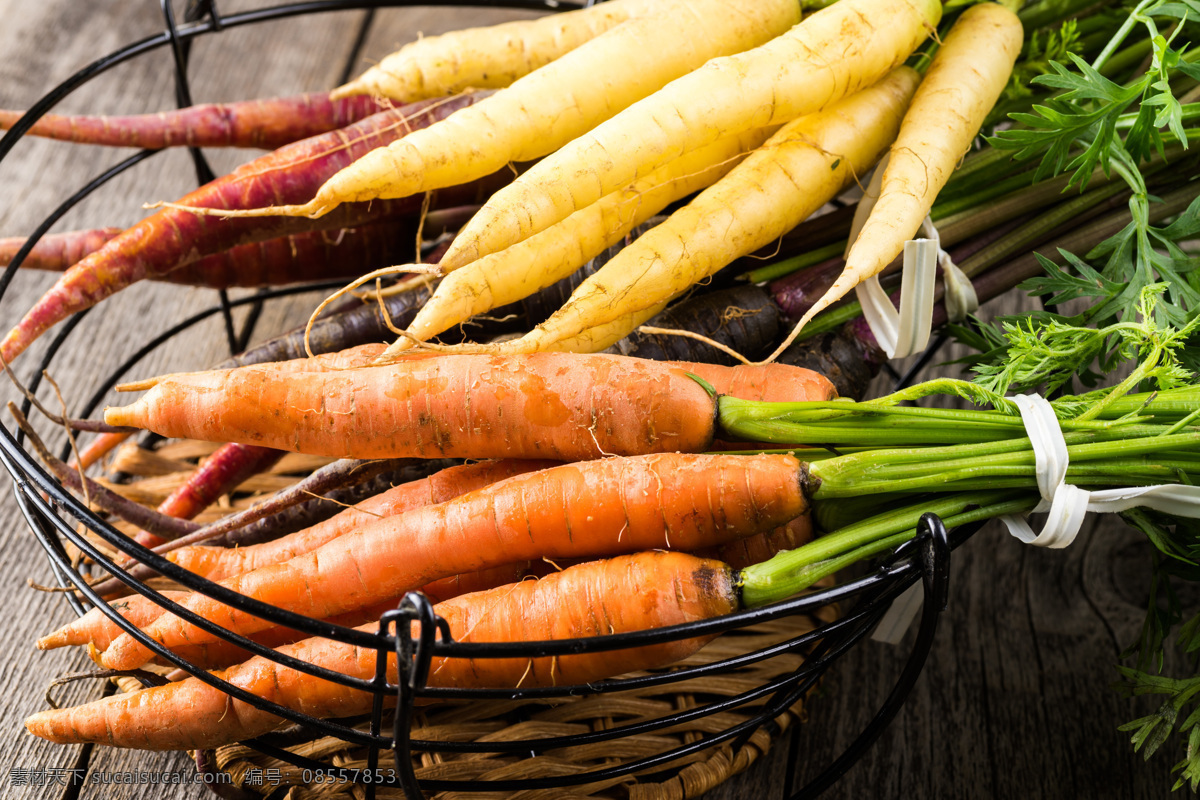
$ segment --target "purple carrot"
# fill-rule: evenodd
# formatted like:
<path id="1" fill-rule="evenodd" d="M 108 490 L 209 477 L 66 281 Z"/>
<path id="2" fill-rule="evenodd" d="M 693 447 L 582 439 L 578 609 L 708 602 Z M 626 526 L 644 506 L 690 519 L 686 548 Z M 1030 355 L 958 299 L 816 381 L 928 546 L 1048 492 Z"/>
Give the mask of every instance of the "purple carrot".
<path id="1" fill-rule="evenodd" d="M 781 316 L 778 308 L 767 293 L 758 286 L 746 284 L 696 296 L 668 308 L 647 322 L 650 327 L 693 332 L 714 340 L 750 358 L 758 357 L 779 338 Z M 655 360 L 700 362 L 734 365 L 736 360 L 719 349 L 696 339 L 676 335 L 634 332 L 614 346 L 614 350 L 623 355 Z"/>
<path id="2" fill-rule="evenodd" d="M 300 219 L 298 225 L 287 218 L 228 220 L 195 213 L 182 208 L 168 207 L 135 225 L 68 270 L 0 343 L 0 356 L 9 364 L 45 330 L 73 313 L 87 308 L 139 280 L 170 272 L 203 257 L 242 244 L 308 230 L 349 227 L 344 215 L 328 223 Z M 255 160 L 182 198 L 180 205 L 219 209 L 245 208 L 307 200 L 333 174 L 362 155 L 417 128 L 425 127 L 478 100 L 483 91 L 440 100 L 424 101 L 377 114 L 350 127 L 288 145 Z M 381 217 L 420 209 L 425 197 L 361 204 L 349 212 L 359 223 L 365 211 Z M 448 205 L 464 205 L 475 201 L 456 199 Z M 455 195 L 454 191 L 437 195 L 440 199 Z"/>
<path id="3" fill-rule="evenodd" d="M 290 143 L 348 126 L 381 110 L 384 105 L 370 96 L 356 96 L 332 101 L 328 93 L 309 93 L 294 96 L 218 104 L 204 104 L 159 113 L 123 116 L 45 115 L 35 122 L 26 134 L 77 143 L 151 149 L 185 146 L 206 147 L 239 147 L 275 149 Z M 0 109 L 0 129 L 10 129 L 23 116 L 24 112 Z"/>
<path id="4" fill-rule="evenodd" d="M 156 509 L 158 513 L 179 519 L 191 520 L 222 496 L 234 490 L 247 479 L 275 465 L 284 455 L 283 451 L 250 445 L 230 443 L 221 446 L 182 484 L 173 491 Z M 173 537 L 164 537 L 142 530 L 132 537 L 146 547 L 156 546 Z"/>
<path id="5" fill-rule="evenodd" d="M 435 238 L 441 234 L 458 229 L 479 207 L 471 205 L 429 212 L 423 223 L 414 215 L 405 215 L 334 231 L 313 231 L 241 245 L 206 257 L 154 279 L 175 284 L 213 288 L 257 288 L 353 277 L 387 266 L 411 260 L 415 254 L 418 225 L 424 238 Z M 40 240 L 20 265 L 25 268 L 62 272 L 107 242 L 105 235 L 113 228 L 48 235 Z M 0 238 L 0 266 L 7 265 L 26 240 Z"/>
<path id="6" fill-rule="evenodd" d="M 803 269 L 769 283 L 769 290 L 772 297 L 786 318 L 793 321 L 800 319 L 817 300 L 822 297 L 841 273 L 845 265 L 843 257 L 836 257 Z M 1028 221 L 1033 215 L 1025 215 L 993 227 L 949 249 L 952 260 L 958 264 L 1004 237 Z M 901 256 L 897 258 L 880 273 L 882 277 L 898 272 L 901 266 Z"/>
<path id="7" fill-rule="evenodd" d="M 333 489 L 367 481 L 385 472 L 390 472 L 412 463 L 416 459 L 389 459 L 363 460 L 341 459 L 318 469 L 297 483 L 276 493 L 248 508 L 202 527 L 194 526 L 191 532 L 155 547 L 154 552 L 161 554 L 184 546 L 204 543 L 310 499 L 314 495 L 321 496 Z M 142 580 L 158 573 L 143 564 L 126 565 L 130 575 Z M 95 590 L 103 595 L 120 589 L 125 585 L 115 577 L 95 585 Z"/>

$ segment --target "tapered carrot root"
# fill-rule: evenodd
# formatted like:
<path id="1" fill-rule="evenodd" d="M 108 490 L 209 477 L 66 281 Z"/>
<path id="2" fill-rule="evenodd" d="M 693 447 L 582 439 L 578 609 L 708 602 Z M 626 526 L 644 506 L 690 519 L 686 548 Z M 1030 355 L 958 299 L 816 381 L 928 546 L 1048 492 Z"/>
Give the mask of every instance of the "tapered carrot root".
<path id="1" fill-rule="evenodd" d="M 276 540 L 246 547 L 226 548 L 199 546 L 182 548 L 169 554 L 168 558 L 186 569 L 215 581 L 265 566 L 282 562 L 312 550 L 357 528 L 420 506 L 437 504 L 511 476 L 552 466 L 556 462 L 506 459 L 451 467 L 426 478 L 400 485 L 344 511 L 317 525 Z"/>
<path id="2" fill-rule="evenodd" d="M 362 158 L 330 179 L 309 203 L 283 206 L 284 200 L 255 213 L 319 216 L 344 203 L 409 196 L 493 173 L 511 162 L 529 161 L 547 155 L 624 108 L 715 57 L 740 52 L 768 41 L 798 22 L 800 10 L 795 0 L 668 0 L 653 14 L 629 19 L 492 95 L 465 116 L 456 114 L 443 124 Z M 606 189 L 593 199 L 631 183 L 638 175 L 634 174 Z"/>
<path id="3" fill-rule="evenodd" d="M 513 359 L 473 356 L 410 357 L 388 366 L 302 376 L 254 367 L 165 378 L 131 406 L 105 409 L 107 423 L 145 427 L 167 436 L 248 443 L 320 455 L 376 458 L 388 453 L 412 457 L 501 458 L 547 458 L 571 461 L 613 454 L 705 450 L 713 435 L 715 404 L 702 387 L 682 371 L 665 365 L 617 356 L 578 356 L 544 353 Z"/>
<path id="4" fill-rule="evenodd" d="M 247 479 L 270 468 L 284 455 L 282 451 L 259 447 L 236 444 L 226 444 L 221 447 L 182 484 L 173 491 L 156 509 L 158 513 L 181 519 L 193 519 L 222 495 L 232 492 Z M 162 537 L 143 531 L 138 531 L 132 538 L 143 546 L 152 547 L 165 542 Z"/>
<path id="5" fill-rule="evenodd" d="M 220 220 L 176 208 L 165 208 L 134 226 L 68 270 L 0 343 L 0 356 L 10 363 L 45 330 L 73 313 L 89 307 L 140 280 L 165 274 L 210 254 L 252 241 L 259 241 L 315 228 L 339 228 L 376 218 L 421 209 L 420 197 L 401 204 L 376 204 L 372 209 L 347 209 L 345 219 L 336 216 L 318 226 L 309 221 L 263 222 Z M 181 204 L 197 207 L 223 209 L 251 207 L 288 199 L 307 200 L 327 177 L 370 150 L 476 102 L 477 94 L 437 101 L 431 101 L 377 114 L 351 127 L 289 145 L 253 161 L 184 197 Z"/>
<path id="6" fill-rule="evenodd" d="M 883 175 L 879 197 L 847 255 L 845 268 L 831 288 L 805 313 L 796 327 L 797 331 L 822 310 L 845 295 L 859 283 L 880 272 L 902 252 L 905 242 L 915 236 L 938 194 L 966 152 L 1006 84 L 1023 43 L 1022 25 L 1016 14 L 1000 4 L 988 2 L 969 7 L 955 23 L 938 50 L 904 120 Z"/>
<path id="7" fill-rule="evenodd" d="M 448 622 L 453 639 L 476 642 L 511 642 L 596 636 L 656 628 L 720 616 L 739 608 L 731 569 L 725 564 L 676 553 L 653 552 L 578 565 L 535 581 L 526 581 L 456 598 L 435 606 L 436 613 Z M 107 698 L 75 708 L 37 712 L 25 724 L 34 735 L 59 743 L 91 742 L 153 750 L 209 748 L 257 736 L 284 724 L 280 718 L 233 699 L 192 677 L 174 684 Z M 632 649 L 537 659 L 434 659 L 427 684 L 437 687 L 504 687 L 581 684 L 626 672 L 669 664 L 695 652 L 707 639 L 696 638 Z M 320 717 L 344 717 L 370 710 L 371 695 L 305 676 L 261 657 L 218 674 L 225 680 L 271 702 Z M 376 652 L 319 639 L 309 639 L 279 650 L 308 662 L 347 674 L 368 679 L 374 675 Z M 394 656 L 389 656 L 389 681 L 397 680 Z"/>
<path id="8" fill-rule="evenodd" d="M 361 607 L 443 577 L 524 559 L 598 557 L 653 548 L 689 550 L 715 546 L 773 529 L 800 516 L 807 508 L 801 465 L 789 455 L 732 456 L 669 453 L 623 459 L 615 458 L 572 464 L 516 476 L 444 503 L 422 507 L 362 528 L 292 560 L 222 581 L 223 585 L 246 596 L 308 616 L 323 618 Z M 251 632 L 263 629 L 270 623 L 196 593 L 183 605 L 228 631 Z M 163 615 L 143 631 L 167 647 L 211 641 L 216 637 L 172 615 Z M 121 636 L 102 655 L 105 667 L 133 669 L 149 658 L 149 651 L 129 636 Z"/>
<path id="9" fill-rule="evenodd" d="M 739 257 L 768 244 L 803 221 L 869 168 L 894 138 L 920 77 L 915 71 L 902 66 L 877 83 L 818 112 L 791 121 L 714 185 L 628 246 L 579 286 L 562 309 L 521 339 L 495 346 L 495 352 L 532 352 L 554 346 L 561 349 L 577 349 L 568 342 L 593 328 L 614 327 L 586 346 L 588 350 L 607 345 L 607 340 L 625 336 L 663 305 Z"/>
<path id="10" fill-rule="evenodd" d="M 502 88 L 631 17 L 643 15 L 662 7 L 656 0 L 610 0 L 588 8 L 554 14 L 538 18 L 456 31 L 438 36 L 424 37 L 387 56 L 356 79 L 333 91 L 334 98 L 368 93 L 404 103 L 459 92 L 469 88 Z"/>
<path id="11" fill-rule="evenodd" d="M 682 154 L 741 130 L 780 124 L 821 109 L 872 84 L 900 65 L 933 30 L 941 16 L 941 3 L 936 0 L 839 0 L 754 50 L 712 60 L 584 134 L 537 164 L 506 189 L 496 193 L 457 238 L 441 262 L 450 269 L 520 241 Z"/>
<path id="12" fill-rule="evenodd" d="M 309 93 L 296 96 L 218 104 L 204 104 L 160 113 L 126 116 L 43 115 L 26 134 L 78 143 L 152 149 L 186 146 L 195 147 L 237 147 L 275 149 L 296 141 L 348 126 L 381 110 L 383 104 L 371 97 L 349 97 L 333 100 L 328 93 Z M 0 129 L 10 129 L 22 117 L 24 112 L 0 110 Z"/>
<path id="13" fill-rule="evenodd" d="M 124 631 L 100 609 L 94 608 L 86 613 L 38 640 L 36 645 L 39 650 L 46 650 L 69 646 L 92 644 L 101 651 L 105 649 Z M 162 607 L 140 595 L 133 595 L 109 603 L 131 624 L 141 627 L 149 624 L 163 613 Z M 187 591 L 164 591 L 163 595 L 176 603 L 187 596 Z"/>

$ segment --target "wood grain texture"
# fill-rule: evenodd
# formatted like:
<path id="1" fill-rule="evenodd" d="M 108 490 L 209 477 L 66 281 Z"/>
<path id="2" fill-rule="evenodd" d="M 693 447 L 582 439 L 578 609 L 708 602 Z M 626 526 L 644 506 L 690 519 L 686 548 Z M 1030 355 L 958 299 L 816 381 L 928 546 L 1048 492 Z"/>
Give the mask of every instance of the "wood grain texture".
<path id="1" fill-rule="evenodd" d="M 1035 550 L 1020 545 L 993 524 L 954 554 L 949 603 L 933 652 L 911 699 L 866 758 L 824 796 L 830 798 L 1162 798 L 1169 794 L 1172 751 L 1143 764 L 1116 726 L 1145 712 L 1150 703 L 1127 703 L 1108 688 L 1117 654 L 1141 625 L 1150 551 L 1137 535 L 1113 520 L 1099 520 L 1066 552 Z M 8 492 L 0 493 L 0 583 L 6 593 L 0 636 L 7 645 L 0 677 L 0 797 L 136 798 L 153 796 L 138 786 L 24 788 L 11 783 L 14 768 L 45 770 L 86 764 L 91 774 L 137 771 L 191 772 L 186 755 L 55 747 L 24 734 L 22 719 L 44 705 L 43 688 L 58 675 L 90 668 L 80 652 L 37 653 L 33 639 L 72 616 L 59 596 L 28 589 L 25 581 L 53 582 L 47 562 Z M 80 3 L 75 0 L 0 0 L 0 106 L 22 107 L 100 54 L 162 30 L 157 1 L 147 0 Z M 192 67 L 196 102 L 330 88 L 346 66 L 364 14 L 355 12 L 283 21 L 222 34 L 196 43 Z M 810 779 L 847 746 L 887 694 L 908 651 L 866 641 L 840 660 L 808 707 L 808 716 L 749 770 L 706 794 L 708 800 L 781 797 Z M 141 285 L 121 294 L 85 320 L 53 363 L 53 373 L 72 404 L 152 333 L 213 300 L 213 292 Z M 78 186 L 130 152 L 28 140 L 0 164 L 0 235 L 28 233 Z M 177 196 L 195 185 L 190 162 L 184 153 L 165 153 L 147 161 L 68 214 L 55 229 L 131 223 L 143 216 L 142 202 Z M 134 114 L 172 106 L 171 61 L 165 49 L 121 66 L 59 103 L 58 111 Z M 463 25 L 527 16 L 531 13 L 478 8 L 454 12 L 419 7 L 378 11 L 355 68 L 360 68 L 403 42 Z M 134 372 L 139 375 L 203 366 L 223 355 L 223 331 L 215 319 L 146 359 Z M 19 275 L 0 302 L 2 319 L 16 319 L 50 283 L 47 275 Z M 269 307 L 258 328 L 265 335 L 297 323 L 313 305 L 313 295 Z M 56 689 L 60 702 L 77 703 L 98 696 L 102 685 L 85 681 Z M 254 154 L 210 152 L 214 167 L 228 169 Z M 223 14 L 266 4 L 255 0 L 221 0 Z M 208 798 L 207 789 L 190 787 L 157 796 Z M 40 344 L 16 368 L 25 379 L 45 345 Z M 1008 298 L 1000 310 L 1014 311 L 1020 298 Z"/>

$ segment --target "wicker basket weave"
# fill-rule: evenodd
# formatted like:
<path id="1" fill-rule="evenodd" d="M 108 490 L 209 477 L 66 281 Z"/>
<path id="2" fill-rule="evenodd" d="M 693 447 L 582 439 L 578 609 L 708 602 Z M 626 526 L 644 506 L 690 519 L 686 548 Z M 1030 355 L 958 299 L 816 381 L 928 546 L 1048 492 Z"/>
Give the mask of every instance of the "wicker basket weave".
<path id="1" fill-rule="evenodd" d="M 563 736 L 656 717 L 743 692 L 794 671 L 804 659 L 801 653 L 785 653 L 727 674 L 694 678 L 680 683 L 610 694 L 540 700 L 496 701 L 437 705 L 420 711 L 411 736 L 420 740 L 495 741 Z M 660 753 L 738 724 L 754 706 L 707 716 L 649 735 L 628 736 L 612 741 L 550 751 L 530 758 L 487 754 L 452 755 L 423 753 L 413 759 L 418 779 L 471 780 L 527 779 L 580 773 Z M 482 793 L 444 792 L 432 795 L 440 800 L 461 800 L 471 797 L 541 800 L 581 797 L 621 800 L 679 800 L 696 797 L 752 765 L 803 714 L 800 702 L 768 724 L 757 729 L 743 742 L 726 743 L 702 750 L 670 764 L 674 768 L 687 765 L 669 778 L 652 774 L 569 788 Z M 217 749 L 212 766 L 229 774 L 235 785 L 250 793 L 299 800 L 364 797 L 362 785 L 318 781 L 307 771 L 238 744 Z M 679 666 L 692 666 L 757 650 L 791 639 L 837 618 L 836 607 L 827 607 L 812 615 L 768 622 L 724 634 Z M 299 741 L 287 749 L 338 768 L 367 769 L 366 754 L 334 736 Z M 400 788 L 378 787 L 377 798 L 405 798 Z M 134 680 L 127 687 L 139 688 Z"/>

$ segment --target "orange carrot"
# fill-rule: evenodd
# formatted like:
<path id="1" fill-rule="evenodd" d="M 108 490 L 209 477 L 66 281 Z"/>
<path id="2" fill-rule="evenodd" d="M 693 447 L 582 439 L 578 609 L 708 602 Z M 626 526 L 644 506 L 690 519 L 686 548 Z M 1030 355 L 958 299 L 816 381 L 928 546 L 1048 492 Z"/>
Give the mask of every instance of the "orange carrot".
<path id="1" fill-rule="evenodd" d="M 454 640 L 476 642 L 534 641 L 615 634 L 685 623 L 731 613 L 739 607 L 731 569 L 725 564 L 677 553 L 650 552 L 575 566 L 536 581 L 526 581 L 456 598 L 435 606 L 436 613 L 447 621 Z M 176 683 L 106 698 L 74 708 L 37 712 L 25 722 L 30 733 L 57 743 L 90 742 L 152 750 L 204 749 L 258 736 L 284 724 L 282 718 L 235 699 L 193 677 Z M 484 659 L 434 658 L 427 684 L 437 687 L 522 687 L 582 684 L 624 672 L 669 664 L 695 652 L 708 638 L 699 638 L 607 652 L 526 659 Z M 344 717 L 369 711 L 372 699 L 368 693 L 315 678 L 256 657 L 217 676 L 265 700 L 318 717 Z M 281 652 L 353 677 L 369 679 L 375 674 L 376 651 L 314 638 L 280 648 Z M 394 654 L 389 656 L 389 681 L 398 680 Z M 378 626 L 366 625 L 359 630 L 374 631 Z"/>
<path id="2" fill-rule="evenodd" d="M 557 462 L 507 459 L 450 467 L 425 478 L 400 485 L 343 511 L 331 518 L 306 529 L 275 540 L 245 547 L 231 548 L 196 546 L 181 548 L 168 554 L 168 559 L 193 572 L 214 581 L 293 558 L 316 548 L 374 520 L 399 514 L 412 508 L 440 503 L 510 476 L 551 467 Z"/>
<path id="3" fill-rule="evenodd" d="M 406 358 L 388 366 L 300 375 L 254 367 L 167 377 L 131 406 L 105 409 L 106 423 L 148 428 L 166 436 L 240 442 L 333 457 L 550 458 L 563 461 L 664 451 L 704 451 L 713 438 L 715 402 L 700 385 L 676 367 L 618 356 L 540 353 L 513 358 L 467 355 Z"/>
<path id="4" fill-rule="evenodd" d="M 812 540 L 812 522 L 809 514 L 805 514 L 771 531 L 759 534 L 696 553 L 697 555 L 719 559 L 738 569 L 765 561 L 781 551 L 793 549 Z"/>
<path id="5" fill-rule="evenodd" d="M 69 465 L 72 468 L 81 468 L 85 470 L 104 457 L 128 438 L 132 434 L 126 433 L 105 433 L 99 435 L 80 451 L 78 460 L 72 460 Z"/>
<path id="6" fill-rule="evenodd" d="M 440 504 L 418 508 L 367 526 L 296 558 L 222 581 L 222 585 L 247 597 L 314 618 L 325 618 L 376 602 L 446 576 L 525 559 L 599 557 L 654 548 L 689 550 L 714 546 L 772 529 L 799 517 L 807 508 L 800 463 L 790 455 L 697 455 L 672 453 L 574 463 L 516 476 Z M 269 627 L 269 622 L 196 593 L 182 605 L 229 631 L 252 632 Z M 216 637 L 172 615 L 162 615 L 143 631 L 168 647 L 210 641 Z M 127 634 L 114 641 L 102 661 L 109 668 L 132 669 L 144 663 L 151 653 Z"/>
<path id="7" fill-rule="evenodd" d="M 216 104 L 205 104 L 151 114 L 124 116 L 43 115 L 25 134 L 77 143 L 152 149 L 171 147 L 238 147 L 275 149 L 296 141 L 345 127 L 380 111 L 385 105 L 370 97 L 354 97 L 331 100 L 329 93 L 310 93 L 294 96 Z M 0 110 L 0 129 L 11 129 L 25 112 Z"/>
<path id="8" fill-rule="evenodd" d="M 442 578 L 420 588 L 433 602 L 439 602 L 471 592 L 484 590 L 533 576 L 546 575 L 552 568 L 548 563 L 526 561 L 505 564 L 473 572 Z M 92 645 L 97 656 L 125 631 L 100 609 L 94 608 L 85 614 L 38 640 L 37 649 L 46 650 L 75 645 Z M 223 639 L 201 644 L 180 646 L 173 652 L 193 665 L 208 669 L 223 667 L 244 661 L 252 655 L 246 650 Z M 166 612 L 155 600 L 136 594 L 109 603 L 127 620 L 138 627 L 145 627 Z M 402 595 L 362 608 L 326 620 L 339 625 L 354 627 L 369 621 L 377 622 L 384 612 L 397 607 L 402 599 Z M 304 633 L 281 626 L 274 626 L 254 633 L 249 638 L 268 647 L 277 647 L 307 638 Z M 174 602 L 180 602 L 188 596 L 186 591 L 164 590 L 161 595 Z"/>
<path id="9" fill-rule="evenodd" d="M 741 364 L 730 367 L 699 362 L 677 362 L 669 363 L 697 376 L 709 383 L 718 393 L 746 400 L 774 402 L 816 401 L 831 400 L 837 397 L 836 389 L 826 377 L 806 368 L 780 364 Z"/>

